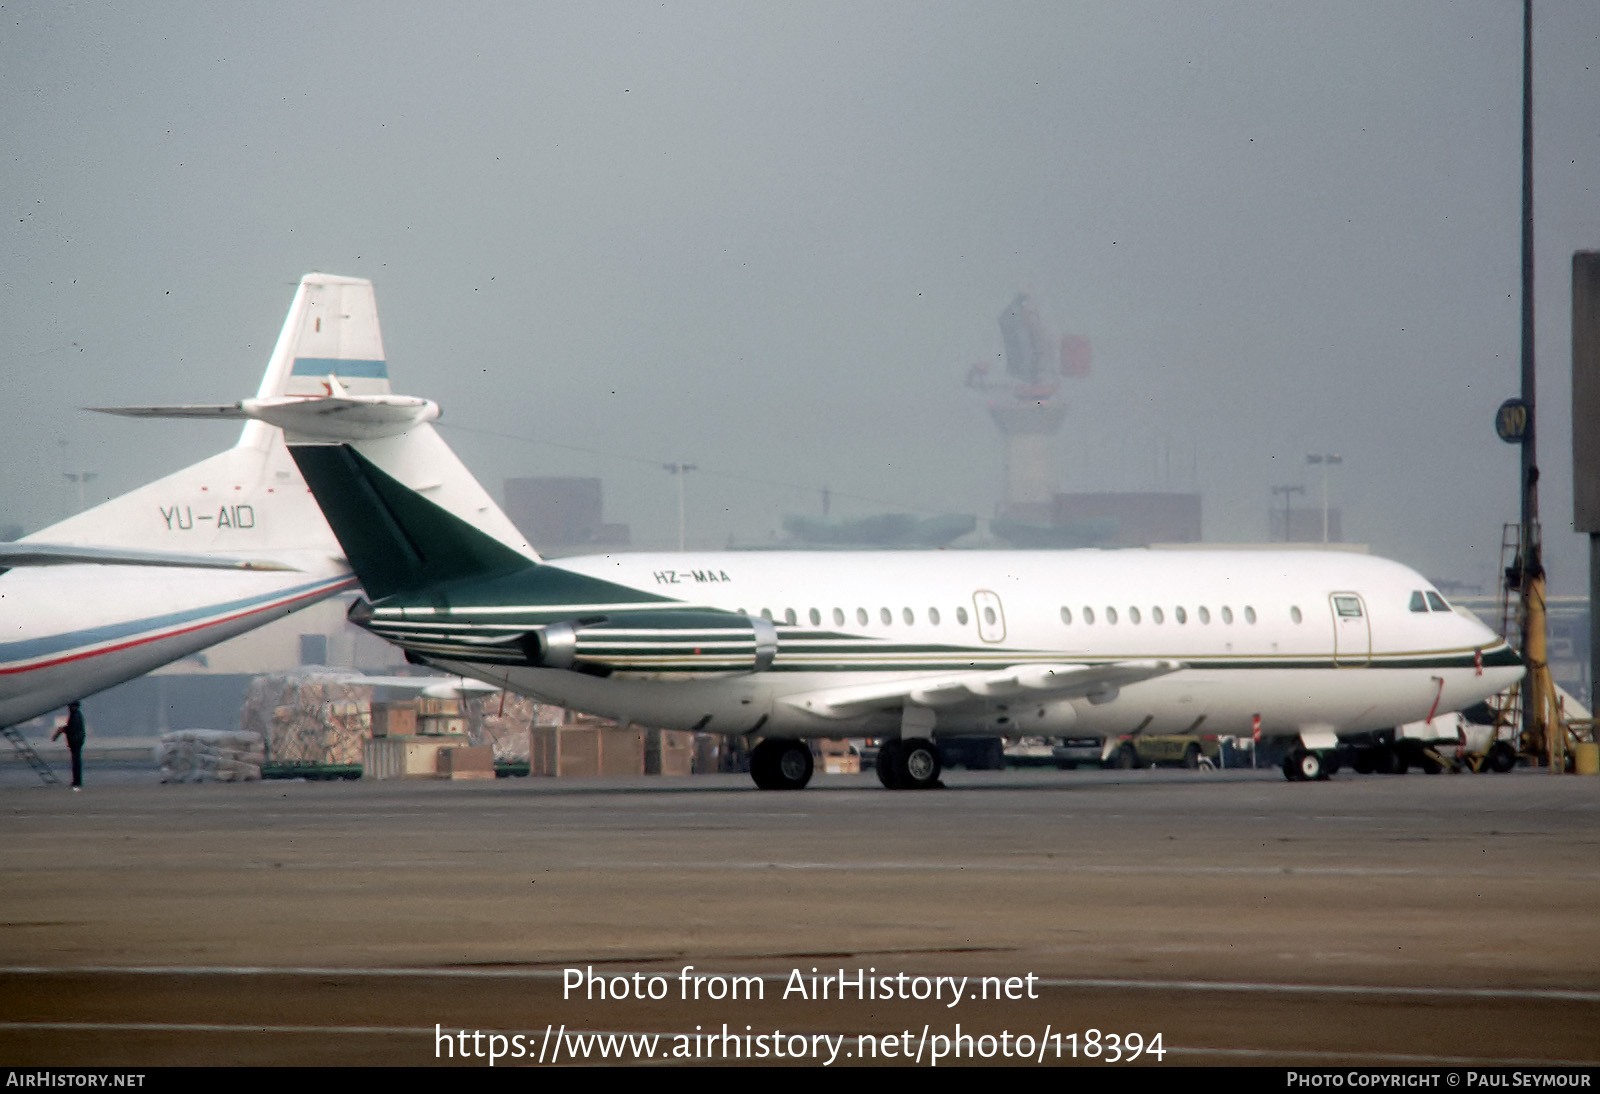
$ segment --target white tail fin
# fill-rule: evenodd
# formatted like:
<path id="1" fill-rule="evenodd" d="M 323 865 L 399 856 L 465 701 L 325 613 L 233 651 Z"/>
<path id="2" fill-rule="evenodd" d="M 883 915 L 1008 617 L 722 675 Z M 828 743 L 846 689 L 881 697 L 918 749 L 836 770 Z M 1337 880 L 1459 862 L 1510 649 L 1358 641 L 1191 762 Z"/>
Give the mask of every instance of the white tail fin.
<path id="1" fill-rule="evenodd" d="M 245 558 L 267 558 L 287 552 L 337 558 L 340 550 L 286 450 L 281 429 L 262 421 L 248 420 L 236 447 L 26 537 L 29 541 L 189 553 L 214 552 Z M 301 280 L 261 383 L 258 397 L 329 394 L 336 386 L 358 395 L 384 395 L 390 391 L 372 284 L 366 280 L 312 273 Z"/>
<path id="2" fill-rule="evenodd" d="M 390 389 L 373 285 L 369 280 L 314 273 L 301 280 L 256 397 L 263 400 L 283 396 L 315 396 L 335 394 L 331 376 L 351 395 L 387 395 Z M 258 447 L 276 430 L 262 422 L 252 421 L 245 426 L 239 445 Z"/>

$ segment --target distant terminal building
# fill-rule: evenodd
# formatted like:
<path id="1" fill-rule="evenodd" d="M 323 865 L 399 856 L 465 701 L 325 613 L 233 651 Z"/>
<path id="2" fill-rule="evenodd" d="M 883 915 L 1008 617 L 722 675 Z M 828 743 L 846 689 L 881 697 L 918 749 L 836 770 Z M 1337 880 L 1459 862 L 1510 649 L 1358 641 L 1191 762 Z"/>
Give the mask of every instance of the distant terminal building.
<path id="1" fill-rule="evenodd" d="M 1343 541 L 1341 519 L 1341 511 L 1337 508 L 1327 509 L 1327 534 L 1324 538 L 1324 514 L 1320 506 L 1286 510 L 1280 506 L 1269 507 L 1269 539 L 1273 542 L 1308 543 L 1338 543 Z"/>
<path id="2" fill-rule="evenodd" d="M 630 525 L 623 523 L 608 523 L 603 520 L 602 482 L 599 478 L 571 477 L 530 477 L 504 480 L 505 513 L 516 527 L 540 553 L 549 556 L 590 552 L 607 548 L 627 548 L 631 543 Z"/>
<path id="3" fill-rule="evenodd" d="M 797 515 L 783 517 L 783 526 L 791 544 L 810 549 L 841 548 L 941 548 L 976 529 L 977 522 L 974 516 L 951 514 L 928 516 L 899 513 L 886 513 L 860 518 L 838 519 Z"/>
<path id="4" fill-rule="evenodd" d="M 1013 509 L 989 522 L 994 535 L 1021 548 L 1136 547 L 1157 543 L 1197 543 L 1201 540 L 1202 522 L 1201 495 L 1193 493 L 1131 492 L 1107 492 L 1099 493 L 1056 493 L 1053 504 L 1039 512 L 1025 514 L 1035 519 L 1025 519 Z"/>

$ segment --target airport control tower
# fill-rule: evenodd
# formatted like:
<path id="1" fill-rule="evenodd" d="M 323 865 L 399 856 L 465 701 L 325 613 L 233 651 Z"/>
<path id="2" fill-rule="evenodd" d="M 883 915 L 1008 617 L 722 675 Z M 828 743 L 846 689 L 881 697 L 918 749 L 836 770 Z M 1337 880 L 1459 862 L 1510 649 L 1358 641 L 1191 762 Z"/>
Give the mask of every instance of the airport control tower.
<path id="1" fill-rule="evenodd" d="M 1091 357 L 1089 341 L 1081 335 L 1066 335 L 1057 344 L 1046 331 L 1030 295 L 1020 292 L 999 316 L 1007 371 L 1004 378 L 990 376 L 987 365 L 977 364 L 968 371 L 967 386 L 985 392 L 990 414 L 1006 439 L 1006 495 L 998 516 L 1006 522 L 1042 526 L 1056 525 L 1057 472 L 1052 439 L 1064 421 L 1067 406 L 1058 396 L 1064 378 L 1086 376 L 1090 370 Z"/>

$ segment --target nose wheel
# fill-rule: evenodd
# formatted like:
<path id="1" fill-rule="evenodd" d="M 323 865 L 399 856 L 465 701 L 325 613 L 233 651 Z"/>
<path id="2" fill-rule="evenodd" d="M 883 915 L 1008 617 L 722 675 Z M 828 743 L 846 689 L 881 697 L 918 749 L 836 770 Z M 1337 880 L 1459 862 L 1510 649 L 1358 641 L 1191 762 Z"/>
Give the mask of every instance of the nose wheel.
<path id="1" fill-rule="evenodd" d="M 1322 781 L 1328 779 L 1336 768 L 1326 760 L 1321 752 L 1301 748 L 1297 748 L 1284 758 L 1283 765 L 1284 775 L 1291 781 Z"/>

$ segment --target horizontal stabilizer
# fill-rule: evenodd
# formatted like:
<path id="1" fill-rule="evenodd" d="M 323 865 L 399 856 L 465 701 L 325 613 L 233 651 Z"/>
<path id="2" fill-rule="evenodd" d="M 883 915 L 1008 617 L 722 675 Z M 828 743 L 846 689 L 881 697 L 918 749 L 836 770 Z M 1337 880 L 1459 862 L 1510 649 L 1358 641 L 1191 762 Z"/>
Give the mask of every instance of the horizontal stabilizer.
<path id="1" fill-rule="evenodd" d="M 1115 696 L 1119 687 L 1175 672 L 1184 667 L 1182 662 L 1167 660 L 1137 660 L 1094 665 L 1026 664 L 993 671 L 969 672 L 943 677 L 903 679 L 880 684 L 832 689 L 786 697 L 784 702 L 823 717 L 847 718 L 877 710 L 906 706 L 945 707 L 977 700 L 1025 697 L 1032 699 L 1058 699 L 1081 698 L 1103 701 Z"/>
<path id="2" fill-rule="evenodd" d="M 250 571 L 299 572 L 296 567 L 270 560 L 235 558 L 206 554 L 194 554 L 109 547 L 26 542 L 0 544 L 0 569 L 58 565 L 89 564 L 243 570 Z"/>
<path id="3" fill-rule="evenodd" d="M 132 418 L 181 418 L 211 420 L 246 420 L 249 416 L 243 412 L 239 403 L 225 404 L 161 405 L 147 406 L 93 407 L 81 408 L 88 411 Z"/>
<path id="4" fill-rule="evenodd" d="M 286 396 L 243 400 L 234 404 L 118 407 L 93 407 L 85 409 L 125 417 L 260 421 L 283 429 L 289 441 L 357 441 L 397 435 L 440 417 L 438 404 L 418 397 L 387 394 L 353 395 L 343 392 L 332 375 L 326 384 L 336 393 L 318 397 Z"/>

